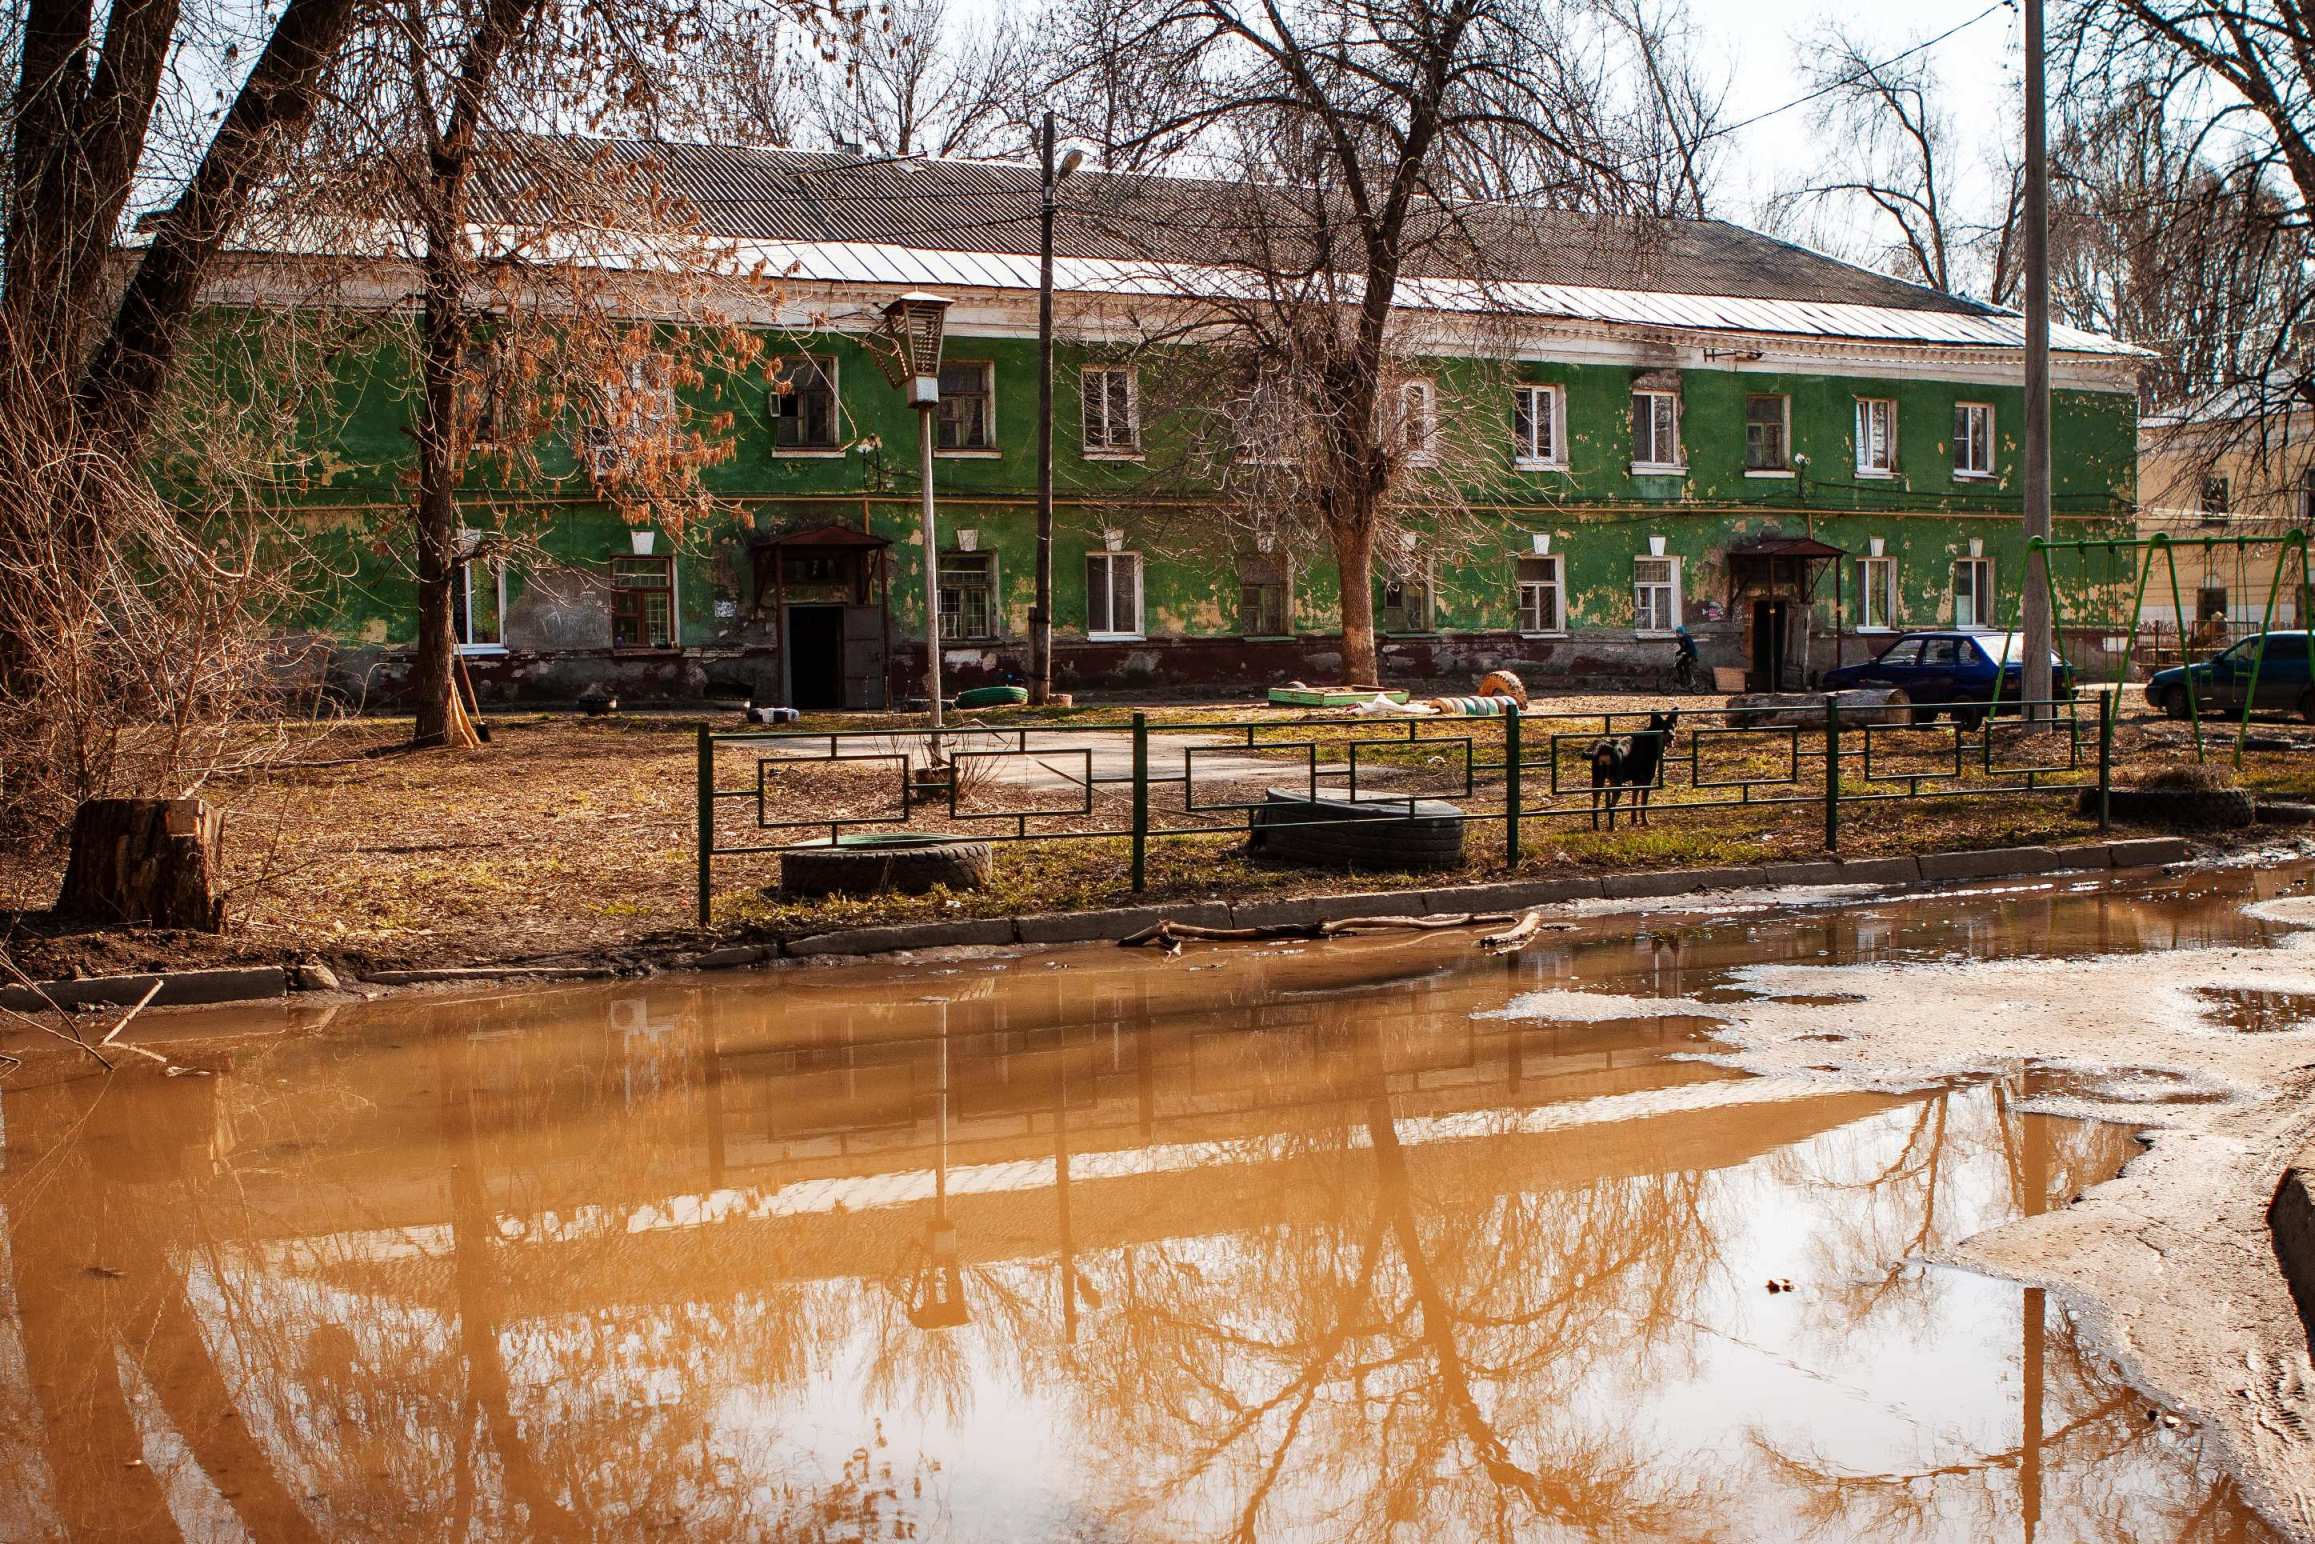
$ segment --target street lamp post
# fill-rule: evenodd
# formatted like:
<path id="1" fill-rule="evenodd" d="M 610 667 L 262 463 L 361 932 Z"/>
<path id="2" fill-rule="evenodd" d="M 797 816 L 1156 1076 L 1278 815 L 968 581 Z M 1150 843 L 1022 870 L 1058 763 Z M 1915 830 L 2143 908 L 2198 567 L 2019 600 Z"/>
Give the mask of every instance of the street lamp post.
<path id="1" fill-rule="evenodd" d="M 1083 153 L 1073 150 L 1056 167 L 1054 116 L 1049 110 L 1043 117 L 1041 137 L 1041 228 L 1039 321 L 1040 390 L 1037 435 L 1038 473 L 1036 523 L 1035 588 L 1030 624 L 1031 701 L 1041 706 L 1049 700 L 1052 680 L 1052 566 L 1054 523 L 1053 486 L 1053 276 L 1058 184 L 1078 169 Z"/>
<path id="2" fill-rule="evenodd" d="M 943 718 L 934 479 L 935 414 L 939 403 L 939 373 L 946 311 L 951 302 L 945 296 L 911 291 L 898 297 L 885 307 L 882 337 L 887 347 L 877 353 L 878 361 L 894 387 L 903 391 L 918 415 L 926 651 L 925 681 L 931 717 L 932 749 L 938 755 Z"/>

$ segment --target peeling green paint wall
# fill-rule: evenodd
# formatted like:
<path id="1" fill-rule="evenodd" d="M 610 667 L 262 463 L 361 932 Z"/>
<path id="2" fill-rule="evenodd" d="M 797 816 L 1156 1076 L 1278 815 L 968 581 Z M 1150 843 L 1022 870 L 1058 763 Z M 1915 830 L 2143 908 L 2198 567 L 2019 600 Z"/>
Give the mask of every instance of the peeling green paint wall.
<path id="1" fill-rule="evenodd" d="M 1689 620 L 1703 622 L 1728 591 L 1723 551 L 1758 533 L 1807 534 L 1860 555 L 1877 536 L 1896 563 L 1898 625 L 1950 622 L 1953 562 L 1982 540 L 2006 608 L 2025 561 L 2017 490 L 2022 391 L 1936 379 L 1937 358 L 1925 355 L 1917 379 L 1762 373 L 1725 366 L 1679 371 L 1685 477 L 1633 476 L 1629 393 L 1641 365 L 1523 364 L 1504 371 L 1439 360 L 1440 413 L 1501 428 L 1502 466 L 1468 494 L 1501 537 L 1432 556 L 1439 630 L 1507 630 L 1516 624 L 1515 564 L 1542 531 L 1562 561 L 1568 624 L 1575 629 L 1631 628 L 1633 561 L 1656 535 L 1682 564 Z M 732 458 L 707 473 L 709 486 L 740 509 L 660 545 L 677 553 L 681 643 L 745 642 L 753 591 L 745 545 L 750 533 L 836 523 L 867 528 L 895 543 L 894 636 L 921 636 L 923 574 L 916 516 L 916 419 L 853 336 L 834 334 L 774 342 L 773 353 L 807 351 L 835 360 L 845 452 L 808 455 L 775 451 L 763 380 L 717 382 L 721 405 L 735 410 Z M 343 366 L 336 424 L 315 458 L 322 471 L 300 497 L 343 582 L 317 604 L 310 624 L 354 640 L 406 643 L 415 615 L 401 518 L 411 457 L 404 361 L 392 347 Z M 1143 614 L 1147 632 L 1228 637 L 1237 627 L 1236 563 L 1151 512 L 1142 465 L 1081 454 L 1076 350 L 1063 348 L 1055 395 L 1057 485 L 1056 631 L 1083 634 L 1087 557 L 1112 527 L 1145 556 Z M 1033 339 L 953 336 L 946 358 L 992 362 L 996 448 L 988 454 L 942 454 L 935 463 L 942 546 L 969 528 L 997 562 L 1001 614 L 1009 637 L 1025 635 L 1033 585 L 1035 350 Z M 509 617 L 549 645 L 608 644 L 601 589 L 609 558 L 628 552 L 626 523 L 589 493 L 566 452 L 548 460 L 553 487 L 474 491 L 472 524 L 528 526 L 555 572 L 509 574 Z M 2054 502 L 2064 536 L 2126 526 L 2135 500 L 2135 399 L 2126 392 L 2061 391 L 2054 396 Z M 1566 393 L 1567 471 L 1522 471 L 1512 467 L 1510 379 L 1561 386 Z M 1746 396 L 1789 394 L 1792 451 L 1808 461 L 1795 477 L 1749 477 L 1743 470 Z M 1883 481 L 1854 474 L 1854 402 L 1863 395 L 1897 402 L 1897 475 Z M 1989 482 L 1955 478 L 1949 440 L 1957 400 L 1993 405 L 1998 474 Z M 1338 610 L 1329 557 L 1303 553 L 1293 578 L 1296 631 L 1331 631 Z M 1832 626 L 1834 583 L 1819 585 L 1816 627 Z M 1839 589 L 1853 607 L 1857 572 L 1844 562 Z"/>

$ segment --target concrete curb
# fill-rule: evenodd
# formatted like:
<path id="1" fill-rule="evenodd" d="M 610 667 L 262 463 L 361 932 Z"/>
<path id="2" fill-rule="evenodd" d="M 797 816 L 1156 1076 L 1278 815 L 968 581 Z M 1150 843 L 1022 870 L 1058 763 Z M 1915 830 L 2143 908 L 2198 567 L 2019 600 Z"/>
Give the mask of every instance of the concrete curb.
<path id="1" fill-rule="evenodd" d="M 150 1006 L 182 1006 L 280 998 L 289 992 L 289 972 L 279 965 L 149 973 L 52 981 L 35 988 L 19 985 L 0 987 L 0 1007 L 21 1011 L 39 1011 L 53 1004 L 62 1008 L 125 1007 L 136 1005 L 157 982 L 161 985 Z"/>
<path id="2" fill-rule="evenodd" d="M 1429 891 L 1388 891 L 1224 903 L 1216 901 L 989 919 L 897 924 L 813 935 L 784 941 L 779 952 L 787 956 L 842 957 L 946 947 L 1095 942 L 1121 938 L 1163 919 L 1214 927 L 1267 927 L 1382 915 L 1508 912 L 1578 900 L 1646 899 L 1708 891 L 1832 884 L 1896 885 L 2027 876 L 2057 871 L 2164 865 L 2189 860 L 2194 849 L 2181 838 L 2130 839 L 2057 848 L 2034 846 L 1885 858 L 1827 860 L 1494 882 Z M 707 969 L 705 955 L 692 963 Z"/>
<path id="3" fill-rule="evenodd" d="M 2181 838 L 2145 838 L 2056 848 L 2022 847 L 1904 857 L 1826 860 L 1502 881 L 1426 891 L 1410 890 L 1230 902 L 1212 901 L 1003 918 L 940 920 L 839 930 L 762 944 L 726 946 L 674 958 L 668 968 L 706 971 L 760 966 L 782 958 L 840 958 L 939 948 L 1094 942 L 1119 939 L 1165 918 L 1212 927 L 1263 927 L 1382 915 L 1508 912 L 1581 900 L 1635 900 L 1707 891 L 1833 884 L 1897 885 L 2033 875 L 2054 871 L 2166 865 L 2190 860 L 2194 849 Z M 0 988 L 0 1006 L 35 1012 L 52 999 L 65 1008 L 133 1005 L 158 980 L 157 1007 L 283 998 L 290 992 L 294 970 L 267 966 L 103 977 Z M 535 980 L 580 981 L 613 977 L 614 967 L 505 965 L 374 971 L 363 982 L 383 986 Z M 2315 1216 L 2310 1216 L 2310 1299 L 2315 1301 Z"/>
<path id="4" fill-rule="evenodd" d="M 2315 1148 L 2310 1148 L 2283 1172 L 2267 1212 L 2272 1246 L 2308 1336 L 2311 1350 L 2315 1350 Z"/>

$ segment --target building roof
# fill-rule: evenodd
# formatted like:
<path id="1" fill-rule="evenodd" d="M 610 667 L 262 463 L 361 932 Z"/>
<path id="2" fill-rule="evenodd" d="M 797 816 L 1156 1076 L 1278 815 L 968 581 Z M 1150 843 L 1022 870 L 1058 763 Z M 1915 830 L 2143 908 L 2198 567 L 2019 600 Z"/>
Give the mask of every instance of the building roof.
<path id="1" fill-rule="evenodd" d="M 693 205 L 710 234 L 788 244 L 850 244 L 1023 257 L 1039 252 L 1039 171 L 1031 165 L 992 161 L 863 158 L 841 154 L 630 140 L 569 142 L 623 161 L 652 163 L 665 185 Z M 1974 316 L 2005 314 L 1973 301 L 1913 285 L 1720 220 L 1638 220 L 1529 207 L 1469 206 L 1455 216 L 1485 248 L 1479 265 L 1498 281 L 1745 299 L 1802 301 Z M 1081 171 L 1065 184 L 1054 244 L 1058 257 L 1137 263 L 1213 263 L 1249 225 L 1241 217 L 1262 195 L 1242 184 L 1178 177 Z"/>

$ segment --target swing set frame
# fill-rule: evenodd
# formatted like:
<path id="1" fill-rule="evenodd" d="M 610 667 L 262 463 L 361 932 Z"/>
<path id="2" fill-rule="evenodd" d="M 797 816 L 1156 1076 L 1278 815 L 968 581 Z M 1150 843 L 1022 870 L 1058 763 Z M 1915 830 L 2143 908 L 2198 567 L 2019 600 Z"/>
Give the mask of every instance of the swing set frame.
<path id="1" fill-rule="evenodd" d="M 2028 556 L 2041 553 L 2055 640 L 2063 654 L 2064 618 L 2053 557 L 2063 554 L 2142 552 L 2123 649 L 2113 683 L 2117 693 L 2129 677 L 2145 595 L 2159 555 L 2165 563 L 2175 618 L 2185 615 L 2175 559 L 2180 548 L 2211 554 L 2228 548 L 2237 552 L 2238 570 L 2253 549 L 2275 548 L 2275 559 L 2259 635 L 2272 633 L 2277 600 L 2288 562 L 2295 553 L 2298 563 L 2300 597 L 2315 591 L 2309 570 L 2309 531 L 2295 527 L 2278 535 L 2175 536 L 2161 531 L 2147 536 L 2053 540 L 2036 536 L 2027 541 Z M 2200 708 L 2196 700 L 2192 633 L 2181 621 L 2179 628 L 2181 665 L 2198 764 L 2207 760 Z M 2261 669 L 2267 652 L 2263 646 L 2252 663 L 2234 748 L 2234 766 L 2240 768 Z M 2294 615 L 2306 646 L 2311 682 L 2315 682 L 2315 619 Z M 2115 713 L 2101 713 L 2102 754 L 2110 751 Z M 1998 710 L 2004 674 L 1996 670 L 1992 707 Z M 2023 587 L 2020 583 L 2014 615 L 2022 615 Z"/>

